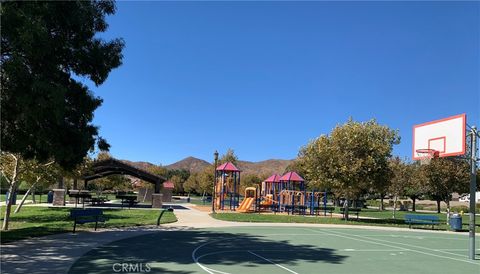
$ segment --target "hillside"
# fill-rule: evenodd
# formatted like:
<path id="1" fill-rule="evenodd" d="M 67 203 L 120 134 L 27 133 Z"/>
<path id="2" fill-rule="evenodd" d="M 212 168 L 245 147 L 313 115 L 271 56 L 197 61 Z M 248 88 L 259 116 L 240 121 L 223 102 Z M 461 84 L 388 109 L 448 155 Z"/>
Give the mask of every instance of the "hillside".
<path id="1" fill-rule="evenodd" d="M 120 160 L 125 163 L 133 166 L 139 169 L 146 170 L 147 172 L 149 168 L 153 166 L 155 166 L 156 165 L 148 162 L 138 161 L 140 162 L 135 162 L 127 160 Z"/>
<path id="2" fill-rule="evenodd" d="M 201 171 L 206 167 L 210 165 L 207 161 L 193 157 L 192 158 L 191 156 L 184 159 L 169 165 L 165 166 L 168 169 L 183 169 L 187 170 L 192 173 L 196 173 Z"/>
<path id="3" fill-rule="evenodd" d="M 274 173 L 284 173 L 285 169 L 293 160 L 289 160 L 272 159 L 258 162 L 240 161 L 238 163 L 238 168 L 245 174 L 270 175 Z M 210 165 L 208 162 L 194 157 L 188 157 L 173 164 L 164 167 L 171 169 L 185 169 L 191 172 L 200 172 L 206 167 Z"/>
<path id="4" fill-rule="evenodd" d="M 270 159 L 268 160 L 257 162 L 243 161 L 239 161 L 237 167 L 242 170 L 242 174 L 256 174 L 262 176 L 268 176 L 275 173 L 279 174 L 283 174 L 286 168 L 293 160 Z M 187 170 L 192 173 L 196 173 L 201 171 L 211 164 L 204 160 L 193 157 L 190 156 L 172 164 L 164 166 L 165 168 L 170 169 L 183 169 Z M 121 160 L 124 162 L 131 165 L 144 170 L 148 170 L 148 168 L 155 165 L 151 163 L 147 162 L 134 162 L 126 160 Z"/>
<path id="5" fill-rule="evenodd" d="M 271 159 L 268 160 L 257 162 L 239 161 L 238 166 L 239 169 L 242 170 L 243 174 L 251 174 L 264 175 L 268 176 L 275 173 L 279 174 L 283 174 L 286 168 L 293 160 L 287 160 Z"/>

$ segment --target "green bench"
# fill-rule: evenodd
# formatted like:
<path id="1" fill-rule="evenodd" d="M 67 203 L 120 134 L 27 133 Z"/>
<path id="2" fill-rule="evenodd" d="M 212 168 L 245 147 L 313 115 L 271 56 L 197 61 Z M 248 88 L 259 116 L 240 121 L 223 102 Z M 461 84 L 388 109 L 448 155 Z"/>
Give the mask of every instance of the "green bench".
<path id="1" fill-rule="evenodd" d="M 102 209 L 92 208 L 90 209 L 72 209 L 70 212 L 70 218 L 74 219 L 73 233 L 75 233 L 77 223 L 78 224 L 83 224 L 88 223 L 95 222 L 95 231 L 96 231 L 98 224 L 98 222 L 105 222 L 105 218 L 104 217 Z"/>
<path id="2" fill-rule="evenodd" d="M 440 224 L 440 221 L 438 216 L 434 215 L 430 215 L 410 214 L 406 214 L 404 218 L 405 218 L 405 223 L 409 224 L 409 228 L 411 228 L 413 223 L 414 224 L 432 225 L 432 229 L 434 229 L 434 225 L 436 225 Z"/>

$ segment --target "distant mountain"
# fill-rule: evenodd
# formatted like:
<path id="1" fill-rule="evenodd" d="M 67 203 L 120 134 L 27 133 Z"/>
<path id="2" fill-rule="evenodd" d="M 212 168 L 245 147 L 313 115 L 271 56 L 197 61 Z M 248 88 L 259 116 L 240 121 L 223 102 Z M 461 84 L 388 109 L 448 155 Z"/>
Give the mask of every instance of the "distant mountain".
<path id="1" fill-rule="evenodd" d="M 293 160 L 269 159 L 271 160 L 267 160 L 258 162 L 238 161 L 238 167 L 242 172 L 244 174 L 251 174 L 264 175 L 269 176 L 275 173 L 282 175 L 287 167 Z"/>
<path id="2" fill-rule="evenodd" d="M 169 165 L 165 166 L 168 169 L 183 169 L 187 170 L 192 173 L 196 173 L 201 171 L 210 165 L 207 161 L 193 157 L 192 158 L 191 156 L 184 159 Z"/>
<path id="3" fill-rule="evenodd" d="M 270 159 L 268 160 L 257 162 L 242 161 L 238 161 L 238 168 L 245 174 L 270 175 L 274 173 L 280 174 L 285 172 L 286 167 L 293 161 L 291 160 Z M 205 168 L 211 164 L 204 160 L 193 157 L 188 157 L 173 164 L 164 166 L 169 169 L 184 169 L 188 170 L 193 173 L 202 171 Z"/>
<path id="4" fill-rule="evenodd" d="M 133 166 L 139 169 L 141 169 L 147 171 L 151 167 L 157 166 L 156 165 L 149 162 L 137 161 L 139 162 L 134 162 L 127 160 L 120 160 L 125 163 Z"/>
<path id="5" fill-rule="evenodd" d="M 242 161 L 238 161 L 238 167 L 242 172 L 242 174 L 255 174 L 261 176 L 267 176 L 271 175 L 275 173 L 279 174 L 283 174 L 286 168 L 294 160 L 269 159 L 271 160 L 267 160 L 258 162 Z M 192 173 L 200 172 L 212 164 L 204 160 L 190 156 L 172 164 L 164 166 L 165 168 L 170 169 L 183 169 L 187 170 Z M 147 170 L 151 167 L 156 165 L 148 162 L 134 162 L 126 160 L 121 160 L 124 162 L 140 169 Z"/>

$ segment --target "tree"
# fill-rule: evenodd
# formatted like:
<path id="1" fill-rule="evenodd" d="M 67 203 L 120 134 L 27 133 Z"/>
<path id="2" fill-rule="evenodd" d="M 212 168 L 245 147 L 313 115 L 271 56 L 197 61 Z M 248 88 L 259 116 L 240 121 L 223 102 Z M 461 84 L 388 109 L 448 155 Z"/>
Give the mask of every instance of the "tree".
<path id="1" fill-rule="evenodd" d="M 381 183 L 385 183 L 390 171 L 388 161 L 391 155 L 393 145 L 399 143 L 400 139 L 397 131 L 391 129 L 386 126 L 379 125 L 374 119 L 367 122 L 356 122 L 350 119 L 347 123 L 335 127 L 330 135 L 322 135 L 301 148 L 298 159 L 301 163 L 305 177 L 309 182 L 330 188 L 337 197 L 341 196 L 345 197 L 347 202 L 353 198 L 357 198 L 363 193 Z M 348 220 L 348 210 L 346 210 L 346 217 Z"/>
<path id="2" fill-rule="evenodd" d="M 198 192 L 200 193 L 204 193 L 212 194 L 213 190 L 214 179 L 214 166 L 207 166 L 199 173 L 197 178 L 198 182 Z"/>
<path id="3" fill-rule="evenodd" d="M 269 176 L 260 176 L 256 174 L 247 173 L 249 174 L 242 175 L 240 179 L 240 184 L 239 193 L 243 193 L 246 187 L 255 187 L 261 184 L 261 182 L 267 178 Z"/>
<path id="4" fill-rule="evenodd" d="M 1 118 L 1 150 L 16 154 L 26 159 L 34 159 L 40 163 L 44 163 L 53 159 L 62 167 L 69 169 L 80 163 L 89 150 L 96 144 L 103 149 L 108 148 L 106 141 L 98 135 L 98 128 L 92 122 L 94 112 L 102 103 L 101 99 L 94 96 L 87 86 L 77 80 L 76 76 L 85 77 L 98 86 L 106 80 L 111 70 L 121 65 L 123 41 L 119 39 L 105 41 L 98 37 L 98 33 L 104 32 L 108 26 L 104 17 L 115 13 L 115 4 L 111 1 L 69 1 L 59 2 L 37 1 L 10 1 L 2 3 L 1 16 L 2 35 L 1 40 Z"/>
<path id="5" fill-rule="evenodd" d="M 222 163 L 230 162 L 234 164 L 234 165 L 238 165 L 238 158 L 235 154 L 233 149 L 229 148 L 225 154 L 221 156 L 219 160 L 219 164 L 224 164 Z"/>
<path id="6" fill-rule="evenodd" d="M 26 181 L 30 185 L 19 204 L 15 209 L 14 213 L 18 213 L 21 209 L 28 195 L 32 192 L 34 188 L 42 182 L 53 183 L 56 179 L 61 170 L 53 161 L 49 163 L 45 164 L 41 164 L 34 160 L 28 160 L 23 162 L 24 167 L 22 167 L 25 171 L 21 173 L 20 180 Z"/>
<path id="7" fill-rule="evenodd" d="M 437 203 L 437 212 L 440 213 L 440 202 L 442 201 L 446 203 L 447 207 L 447 213 L 450 214 L 450 202 L 452 198 L 452 193 L 456 192 L 460 193 L 464 193 L 468 192 L 469 186 L 469 164 L 464 160 L 452 158 L 433 158 L 429 164 L 421 166 L 421 173 L 427 188 L 427 191 Z"/>
<path id="8" fill-rule="evenodd" d="M 201 192 L 199 189 L 198 173 L 192 173 L 185 182 L 183 186 L 184 187 L 184 191 L 188 193 L 192 192 L 196 192 L 198 194 L 202 193 Z"/>
<path id="9" fill-rule="evenodd" d="M 109 27 L 105 20 L 105 16 L 115 13 L 115 4 L 111 1 L 92 1 L 43 2 L 39 1 L 11 1 L 2 3 L 0 14 L 2 28 L 0 70 L 0 114 L 3 120 L 0 125 L 2 158 L 9 159 L 9 164 L 1 171 L 9 174 L 9 190 L 12 194 L 18 186 L 19 172 L 24 171 L 21 166 L 24 161 L 33 159 L 44 165 L 52 160 L 67 170 L 74 168 L 96 145 L 101 149 L 108 149 L 108 143 L 98 135 L 98 127 L 92 124 L 94 111 L 101 105 L 102 100 L 94 96 L 87 86 L 77 80 L 79 76 L 89 79 L 97 86 L 102 84 L 107 78 L 111 70 L 121 65 L 123 41 L 119 39 L 104 41 L 96 35 Z M 10 195 L 5 215 L 3 228 L 7 230 L 13 196 Z"/>
<path id="10" fill-rule="evenodd" d="M 176 193 L 183 193 L 184 191 L 184 189 L 183 185 L 185 181 L 183 178 L 178 175 L 174 175 L 169 179 L 174 185 L 174 190 L 172 190 Z"/>
<path id="11" fill-rule="evenodd" d="M 408 185 L 406 186 L 405 191 L 405 195 L 409 197 L 412 201 L 412 211 L 416 211 L 416 200 L 422 196 L 424 194 L 425 190 L 425 186 L 422 179 L 420 169 L 420 165 L 416 163 L 413 163 L 409 164 L 408 169 L 411 174 L 411 179 Z"/>
<path id="12" fill-rule="evenodd" d="M 399 197 L 405 195 L 406 189 L 410 183 L 412 176 L 411 171 L 410 173 L 409 165 L 403 161 L 398 157 L 394 157 L 389 161 L 390 167 L 392 171 L 392 175 L 390 179 L 390 184 L 388 189 L 389 193 L 394 196 L 393 213 L 393 220 L 396 216 L 396 210 L 397 202 Z"/>

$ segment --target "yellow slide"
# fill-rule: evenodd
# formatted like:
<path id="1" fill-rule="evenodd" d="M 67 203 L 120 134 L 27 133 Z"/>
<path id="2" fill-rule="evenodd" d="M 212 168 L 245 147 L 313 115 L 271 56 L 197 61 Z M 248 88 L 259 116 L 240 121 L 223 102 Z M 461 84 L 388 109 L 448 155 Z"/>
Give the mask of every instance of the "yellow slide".
<path id="1" fill-rule="evenodd" d="M 245 198 L 242 202 L 237 209 L 238 212 L 245 212 L 250 211 L 250 207 L 251 207 L 254 201 L 254 198 Z"/>

